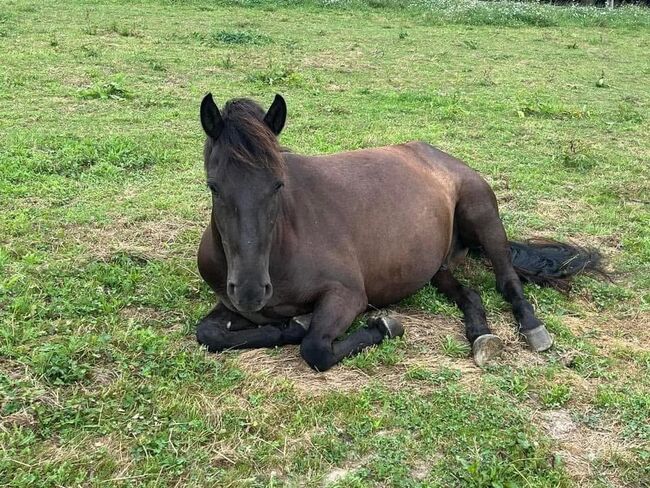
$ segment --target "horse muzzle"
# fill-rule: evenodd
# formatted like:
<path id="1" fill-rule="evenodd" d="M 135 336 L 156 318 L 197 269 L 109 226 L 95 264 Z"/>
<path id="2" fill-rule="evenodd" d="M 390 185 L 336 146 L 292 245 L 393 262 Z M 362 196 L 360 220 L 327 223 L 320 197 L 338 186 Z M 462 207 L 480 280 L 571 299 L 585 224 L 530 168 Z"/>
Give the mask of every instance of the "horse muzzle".
<path id="1" fill-rule="evenodd" d="M 266 305 L 273 294 L 273 288 L 270 282 L 260 283 L 253 283 L 247 282 L 240 285 L 230 280 L 227 286 L 227 294 L 232 304 L 236 307 L 238 311 L 251 313 L 260 311 Z"/>

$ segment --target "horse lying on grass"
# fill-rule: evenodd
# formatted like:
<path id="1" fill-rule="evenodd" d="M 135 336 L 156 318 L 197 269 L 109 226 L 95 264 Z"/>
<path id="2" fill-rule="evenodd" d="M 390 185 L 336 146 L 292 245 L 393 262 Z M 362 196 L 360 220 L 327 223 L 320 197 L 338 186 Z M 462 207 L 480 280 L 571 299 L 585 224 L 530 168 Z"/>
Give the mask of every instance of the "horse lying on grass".
<path id="1" fill-rule="evenodd" d="M 271 347 L 286 344 L 300 344 L 301 357 L 313 368 L 322 372 L 366 347 L 403 334 L 402 324 L 388 317 L 372 317 L 364 327 L 344 336 L 356 317 L 371 307 L 383 307 L 410 296 L 429 282 L 458 305 L 464 315 L 465 328 L 475 362 L 481 366 L 502 352 L 502 341 L 489 330 L 480 296 L 453 277 L 453 268 L 471 247 L 478 249 L 490 260 L 500 294 L 511 304 L 520 333 L 534 351 L 544 351 L 552 346 L 552 338 L 523 294 L 520 277 L 542 284 L 560 283 L 579 272 L 598 268 L 599 254 L 562 243 L 509 243 L 498 213 L 495 195 L 485 180 L 463 162 L 421 141 L 321 156 L 303 156 L 281 149 L 277 139 L 285 123 L 287 110 L 284 99 L 278 94 L 267 112 L 249 99 L 233 99 L 226 104 L 221 114 L 210 93 L 201 102 L 200 117 L 206 136 L 204 155 L 207 183 L 212 195 L 211 220 L 202 237 L 198 254 L 198 271 L 219 297 L 219 303 L 197 326 L 197 340 L 211 350 Z"/>

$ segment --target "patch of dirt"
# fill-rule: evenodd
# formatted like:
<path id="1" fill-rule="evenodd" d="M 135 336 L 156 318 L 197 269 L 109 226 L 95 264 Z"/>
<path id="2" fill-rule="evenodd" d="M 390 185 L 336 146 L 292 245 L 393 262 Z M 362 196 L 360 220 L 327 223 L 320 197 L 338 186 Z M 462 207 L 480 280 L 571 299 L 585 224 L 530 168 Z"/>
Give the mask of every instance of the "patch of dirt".
<path id="1" fill-rule="evenodd" d="M 8 359 L 0 358 L 0 370 L 5 374 L 11 379 L 15 381 L 20 381 L 25 379 L 31 377 L 28 366 L 22 363 L 12 360 Z"/>
<path id="2" fill-rule="evenodd" d="M 91 373 L 92 382 L 91 384 L 91 388 L 88 392 L 89 394 L 93 391 L 98 387 L 107 387 L 112 384 L 120 377 L 120 373 L 114 370 L 108 369 L 104 367 L 100 367 L 98 368 L 94 368 Z"/>
<path id="3" fill-rule="evenodd" d="M 120 316 L 128 321 L 139 322 L 145 322 L 164 323 L 166 319 L 166 314 L 152 307 L 144 307 L 135 306 L 131 307 L 126 307 L 120 310 Z"/>
<path id="4" fill-rule="evenodd" d="M 417 481 L 422 481 L 426 479 L 430 471 L 431 467 L 431 462 L 422 460 L 418 460 L 411 468 L 410 473 L 411 477 Z"/>
<path id="5" fill-rule="evenodd" d="M 223 443 L 223 441 L 219 441 L 219 442 L 212 444 L 210 450 L 212 454 L 210 464 L 216 468 L 222 468 L 226 469 L 235 465 L 241 461 L 241 457 L 234 448 Z"/>
<path id="6" fill-rule="evenodd" d="M 14 413 L 0 418 L 0 430 L 3 430 L 15 427 L 26 427 L 30 428 L 36 425 L 37 421 L 35 417 L 30 413 L 25 410 L 23 410 Z"/>
<path id="7" fill-rule="evenodd" d="M 578 429 L 578 425 L 573 421 L 568 411 L 562 410 L 552 411 L 544 412 L 541 414 L 544 424 L 545 429 L 550 437 L 556 440 L 565 440 L 568 438 Z"/>
<path id="8" fill-rule="evenodd" d="M 335 468 L 326 475 L 323 480 L 323 486 L 328 486 L 335 483 L 340 480 L 344 478 L 354 470 L 351 469 Z"/>
<path id="9" fill-rule="evenodd" d="M 591 429 L 574 421 L 568 411 L 560 410 L 542 412 L 538 421 L 549 437 L 555 441 L 558 448 L 556 452 L 566 463 L 567 471 L 576 482 L 578 486 L 587 486 L 594 475 L 594 462 L 600 459 L 607 460 L 613 457 L 626 458 L 631 449 L 638 447 L 631 441 L 626 442 L 613 431 L 604 431 Z M 613 486 L 622 486 L 616 477 L 614 473 L 601 472 L 600 475 L 604 474 Z"/>
<path id="10" fill-rule="evenodd" d="M 328 472 L 323 478 L 322 483 L 322 487 L 325 488 L 340 481 L 355 471 L 369 462 L 370 458 L 368 455 L 360 459 L 350 460 L 339 467 L 335 467 Z"/>

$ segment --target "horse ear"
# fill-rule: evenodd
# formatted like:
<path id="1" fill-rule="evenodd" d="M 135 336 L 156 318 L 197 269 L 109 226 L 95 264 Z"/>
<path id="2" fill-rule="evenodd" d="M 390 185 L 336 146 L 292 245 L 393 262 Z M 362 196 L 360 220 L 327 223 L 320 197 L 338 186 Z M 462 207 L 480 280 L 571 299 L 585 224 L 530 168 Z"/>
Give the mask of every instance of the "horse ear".
<path id="1" fill-rule="evenodd" d="M 207 135 L 216 140 L 220 135 L 224 127 L 224 123 L 218 108 L 214 101 L 211 93 L 208 93 L 203 99 L 201 104 L 200 113 L 201 123 L 204 130 Z"/>
<path id="2" fill-rule="evenodd" d="M 276 94 L 275 98 L 264 118 L 264 122 L 267 124 L 274 134 L 279 135 L 285 124 L 287 112 L 286 102 L 282 96 L 278 94 Z"/>

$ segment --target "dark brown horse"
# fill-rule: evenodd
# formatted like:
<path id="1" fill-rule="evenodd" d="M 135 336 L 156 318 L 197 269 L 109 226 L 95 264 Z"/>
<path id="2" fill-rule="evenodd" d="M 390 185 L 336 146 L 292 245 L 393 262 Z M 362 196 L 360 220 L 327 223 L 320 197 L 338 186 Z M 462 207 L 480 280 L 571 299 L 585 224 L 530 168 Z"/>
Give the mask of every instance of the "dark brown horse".
<path id="1" fill-rule="evenodd" d="M 211 220 L 201 239 L 198 256 L 199 272 L 219 297 L 219 304 L 198 324 L 197 339 L 211 350 L 270 347 L 286 344 L 300 344 L 301 355 L 310 366 L 322 372 L 366 347 L 404 333 L 400 323 L 387 317 L 373 317 L 365 327 L 344 336 L 354 319 L 370 307 L 382 307 L 404 299 L 430 282 L 463 310 L 466 332 L 476 363 L 482 365 L 502 350 L 501 340 L 490 332 L 479 294 L 460 284 L 452 274 L 454 265 L 464 257 L 468 248 L 479 248 L 491 262 L 499 290 L 511 305 L 521 334 L 535 351 L 547 350 L 553 341 L 524 296 L 518 274 L 541 284 L 564 279 L 580 271 L 597 266 L 597 255 L 565 244 L 524 244 L 508 242 L 498 211 L 494 193 L 483 178 L 463 162 L 421 141 L 323 156 L 303 156 L 282 150 L 277 140 L 286 120 L 286 102 L 278 94 L 267 113 L 251 99 L 231 99 L 221 114 L 209 93 L 202 101 L 200 115 L 207 138 L 204 150 L 205 168 L 212 199 Z"/>

